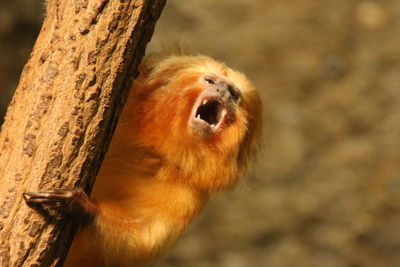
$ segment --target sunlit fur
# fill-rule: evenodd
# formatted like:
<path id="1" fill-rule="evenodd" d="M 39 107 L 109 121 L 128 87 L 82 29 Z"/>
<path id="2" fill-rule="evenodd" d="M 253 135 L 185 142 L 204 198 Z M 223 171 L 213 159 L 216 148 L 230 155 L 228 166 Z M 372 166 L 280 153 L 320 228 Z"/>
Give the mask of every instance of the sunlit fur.
<path id="1" fill-rule="evenodd" d="M 140 66 L 140 75 L 135 81 L 94 188 L 92 196 L 100 208 L 100 212 L 92 223 L 78 233 L 67 259 L 66 266 L 100 266 L 104 265 L 117 266 L 135 266 L 154 260 L 174 244 L 181 232 L 200 211 L 209 194 L 230 188 L 240 178 L 244 176 L 252 161 L 261 126 L 261 105 L 259 96 L 245 76 L 206 56 L 148 56 Z M 234 106 L 233 121 L 211 136 L 200 136 L 187 125 L 196 99 L 204 89 L 204 85 L 198 81 L 205 73 L 214 73 L 234 84 L 242 92 L 241 101 Z"/>

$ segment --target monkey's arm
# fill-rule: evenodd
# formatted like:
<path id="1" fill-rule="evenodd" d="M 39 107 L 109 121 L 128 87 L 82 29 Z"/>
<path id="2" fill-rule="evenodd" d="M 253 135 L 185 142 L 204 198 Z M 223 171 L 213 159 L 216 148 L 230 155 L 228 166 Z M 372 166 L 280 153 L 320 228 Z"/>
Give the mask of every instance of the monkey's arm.
<path id="1" fill-rule="evenodd" d="M 57 202 L 64 212 L 72 213 L 74 219 L 77 219 L 85 228 L 78 234 L 77 239 L 87 245 L 87 251 L 79 245 L 75 248 L 74 244 L 69 254 L 68 260 L 72 259 L 77 262 L 82 261 L 87 262 L 99 257 L 98 252 L 101 251 L 101 256 L 113 262 L 126 263 L 134 261 L 135 263 L 145 262 L 152 258 L 157 251 L 164 249 L 165 243 L 169 230 L 159 221 L 143 218 L 138 219 L 132 217 L 117 206 L 110 203 L 97 203 L 96 201 L 90 200 L 86 193 L 80 190 L 58 189 L 51 191 L 28 192 L 23 194 L 29 205 L 47 205 L 54 206 Z"/>
<path id="2" fill-rule="evenodd" d="M 76 215 L 79 223 L 85 223 L 94 219 L 99 213 L 100 209 L 97 203 L 93 201 L 91 201 L 85 192 L 81 190 L 69 189 L 56 189 L 51 191 L 25 192 L 23 195 L 28 205 L 33 206 L 37 206 L 50 205 L 58 203 L 62 203 L 62 207 L 64 210 L 64 212 L 70 213 Z"/>

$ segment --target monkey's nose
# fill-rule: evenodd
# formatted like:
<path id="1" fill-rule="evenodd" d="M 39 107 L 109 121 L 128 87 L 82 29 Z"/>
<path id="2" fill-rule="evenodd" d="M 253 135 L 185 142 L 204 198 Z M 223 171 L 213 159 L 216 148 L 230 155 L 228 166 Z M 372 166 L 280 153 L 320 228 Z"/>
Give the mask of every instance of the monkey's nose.
<path id="1" fill-rule="evenodd" d="M 214 89 L 219 97 L 225 100 L 225 98 L 228 98 L 229 97 L 229 93 L 227 84 L 216 84 Z"/>
<path id="2" fill-rule="evenodd" d="M 231 85 L 224 81 L 220 83 L 215 85 L 215 90 L 216 92 L 219 96 L 220 97 L 225 100 L 231 99 L 235 101 L 237 101 L 239 97 L 239 92 Z"/>
<path id="3" fill-rule="evenodd" d="M 220 94 L 220 95 L 224 95 L 226 92 L 226 88 L 227 90 L 226 86 L 217 85 L 215 88 L 216 92 Z"/>
<path id="4" fill-rule="evenodd" d="M 240 97 L 240 92 L 234 85 L 230 83 L 223 77 L 211 74 L 208 75 L 206 75 L 203 79 L 209 86 L 207 90 L 211 94 L 215 95 L 216 96 L 225 102 L 225 101 L 232 100 L 236 102 L 238 102 Z"/>

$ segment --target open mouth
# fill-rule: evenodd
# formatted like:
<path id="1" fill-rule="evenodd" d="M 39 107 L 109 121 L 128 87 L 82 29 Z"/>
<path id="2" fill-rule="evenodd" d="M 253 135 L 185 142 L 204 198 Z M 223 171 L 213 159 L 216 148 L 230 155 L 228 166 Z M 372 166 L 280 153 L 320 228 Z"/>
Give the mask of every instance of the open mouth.
<path id="1" fill-rule="evenodd" d="M 208 99 L 204 99 L 202 104 L 197 108 L 196 115 L 196 119 L 198 119 L 202 120 L 210 125 L 212 126 L 210 127 L 215 127 L 220 121 L 222 117 L 224 109 L 223 110 L 223 105 L 218 100 Z"/>
<path id="2" fill-rule="evenodd" d="M 206 97 L 208 96 L 202 97 L 200 96 L 193 108 L 192 114 L 190 122 L 190 126 L 195 130 L 202 132 L 200 133 L 210 134 L 214 133 L 220 129 L 223 124 L 227 114 L 224 103 L 218 97 L 212 96 Z"/>

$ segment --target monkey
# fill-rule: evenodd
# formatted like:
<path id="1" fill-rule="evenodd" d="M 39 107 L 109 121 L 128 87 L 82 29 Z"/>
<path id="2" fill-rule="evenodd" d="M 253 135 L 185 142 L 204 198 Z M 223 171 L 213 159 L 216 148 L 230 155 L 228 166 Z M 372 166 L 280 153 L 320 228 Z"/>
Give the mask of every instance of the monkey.
<path id="1" fill-rule="evenodd" d="M 80 189 L 58 189 L 51 191 L 26 192 L 24 196 L 28 204 L 43 202 L 61 202 L 76 214 L 83 223 L 74 240 L 66 259 L 65 266 L 139 266 L 153 262 L 171 248 L 187 225 L 198 215 L 211 194 L 230 189 L 243 178 L 253 162 L 261 131 L 262 104 L 258 93 L 245 75 L 209 57 L 202 55 L 191 56 L 178 54 L 160 55 L 153 54 L 145 57 L 139 68 L 139 75 L 134 81 L 109 148 L 106 154 L 98 175 L 90 198 Z"/>

